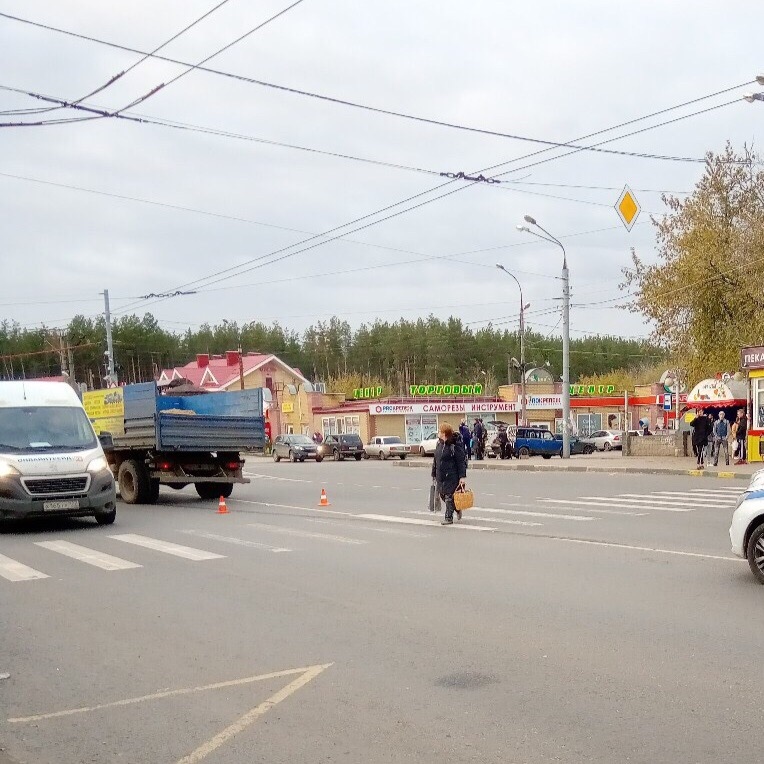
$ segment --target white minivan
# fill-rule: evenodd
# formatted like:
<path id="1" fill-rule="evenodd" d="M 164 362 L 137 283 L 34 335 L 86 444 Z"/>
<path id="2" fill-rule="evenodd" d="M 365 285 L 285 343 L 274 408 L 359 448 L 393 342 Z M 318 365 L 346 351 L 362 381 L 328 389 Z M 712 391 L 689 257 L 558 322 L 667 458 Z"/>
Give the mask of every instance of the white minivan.
<path id="1" fill-rule="evenodd" d="M 0 520 L 55 516 L 83 517 L 92 515 L 100 525 L 112 524 L 116 516 L 116 492 L 114 479 L 99 441 L 75 391 L 65 382 L 0 382 Z"/>

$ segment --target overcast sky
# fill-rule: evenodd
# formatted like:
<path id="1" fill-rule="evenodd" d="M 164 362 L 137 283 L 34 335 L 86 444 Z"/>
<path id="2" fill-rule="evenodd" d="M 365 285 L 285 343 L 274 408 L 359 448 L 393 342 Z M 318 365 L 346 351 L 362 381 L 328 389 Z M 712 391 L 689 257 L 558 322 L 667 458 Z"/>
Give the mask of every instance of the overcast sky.
<path id="1" fill-rule="evenodd" d="M 520 162 L 515 161 L 545 146 L 399 119 L 194 70 L 140 105 L 125 112 L 437 172 L 474 172 L 510 160 L 500 185 L 454 183 L 439 193 L 466 186 L 453 195 L 271 265 L 263 256 L 439 186 L 446 178 L 260 143 L 114 119 L 35 127 L 7 127 L 0 132 L 0 190 L 3 277 L 0 315 L 27 325 L 60 325 L 79 312 L 90 316 L 102 309 L 98 292 L 110 289 L 113 311 L 151 311 L 168 330 L 228 320 L 276 320 L 296 330 L 336 313 L 356 326 L 368 320 L 455 314 L 478 328 L 491 319 L 515 328 L 519 297 L 515 283 L 493 267 L 498 260 L 519 277 L 530 306 L 527 324 L 538 331 L 558 332 L 561 252 L 515 230 L 527 212 L 567 244 L 573 299 L 572 331 L 645 336 L 649 329 L 640 317 L 594 303 L 618 297 L 619 276 L 632 248 L 653 261 L 655 234 L 648 215 L 663 211 L 659 191 L 687 192 L 703 172 L 702 164 L 582 152 L 522 170 L 534 161 L 563 155 L 560 148 Z M 207 66 L 276 84 L 433 119 L 546 140 L 567 141 L 751 80 L 763 72 L 759 3 L 644 0 L 635 3 L 483 0 L 464 2 L 384 0 L 307 0 L 211 61 Z M 0 84 L 73 101 L 101 86 L 141 56 L 0 18 Z M 134 0 L 126 5 L 82 0 L 0 0 L 0 11 L 143 51 L 152 50 L 216 5 L 216 0 Z M 760 138 L 764 104 L 742 102 L 606 145 L 614 150 L 697 158 L 731 140 L 737 149 Z M 231 0 L 161 52 L 171 58 L 196 63 L 287 6 L 288 0 Z M 185 70 L 174 64 L 150 59 L 84 103 L 117 110 Z M 257 268 L 186 296 L 158 302 L 135 298 L 171 290 L 254 259 Z M 593 139 L 590 143 L 731 100 L 759 87 L 750 86 Z M 628 182 L 643 207 L 638 223 L 627 233 L 612 207 Z M 45 103 L 0 90 L 0 110 L 39 108 Z M 192 212 L 37 183 L 31 179 L 204 211 Z M 0 121 L 66 118 L 83 114 L 62 109 L 41 115 L 0 115 Z"/>

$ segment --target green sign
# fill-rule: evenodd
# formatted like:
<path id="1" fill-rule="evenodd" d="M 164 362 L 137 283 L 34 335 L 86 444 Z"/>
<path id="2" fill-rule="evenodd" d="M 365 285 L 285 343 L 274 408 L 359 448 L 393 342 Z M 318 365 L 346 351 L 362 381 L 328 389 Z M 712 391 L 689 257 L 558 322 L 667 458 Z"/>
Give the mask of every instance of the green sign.
<path id="1" fill-rule="evenodd" d="M 599 395 L 612 395 L 615 391 L 615 385 L 601 385 L 597 386 L 593 385 L 570 385 L 570 394 L 574 396 Z"/>
<path id="2" fill-rule="evenodd" d="M 483 394 L 483 385 L 479 384 L 469 385 L 448 384 L 444 385 L 410 385 L 409 392 L 412 397 L 417 396 L 477 396 Z"/>
<path id="3" fill-rule="evenodd" d="M 376 387 L 370 387 L 354 389 L 353 393 L 353 397 L 355 400 L 372 399 L 381 397 L 384 389 L 380 386 Z"/>

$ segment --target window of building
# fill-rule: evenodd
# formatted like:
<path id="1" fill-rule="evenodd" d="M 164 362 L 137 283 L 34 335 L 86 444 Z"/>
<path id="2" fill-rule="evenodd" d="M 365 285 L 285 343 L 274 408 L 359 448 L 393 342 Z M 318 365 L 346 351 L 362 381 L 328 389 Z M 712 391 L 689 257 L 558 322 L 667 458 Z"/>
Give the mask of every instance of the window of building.
<path id="1" fill-rule="evenodd" d="M 360 434 L 360 416 L 355 415 L 353 416 L 345 416 L 344 421 L 344 433 L 349 434 Z"/>
<path id="2" fill-rule="evenodd" d="M 764 378 L 757 378 L 753 380 L 753 410 L 755 425 L 755 429 L 764 429 Z"/>
<path id="3" fill-rule="evenodd" d="M 407 415 L 405 418 L 405 435 L 407 444 L 418 444 L 433 432 L 437 432 L 438 426 L 438 420 L 436 415 L 425 415 L 421 416 L 415 415 Z"/>
<path id="4" fill-rule="evenodd" d="M 622 424 L 623 416 L 621 412 L 612 412 L 607 414 L 607 429 L 610 430 L 615 431 L 623 429 Z"/>
<path id="5" fill-rule="evenodd" d="M 577 426 L 579 437 L 589 437 L 592 433 L 602 429 L 602 414 L 586 413 L 588 414 L 577 414 Z"/>

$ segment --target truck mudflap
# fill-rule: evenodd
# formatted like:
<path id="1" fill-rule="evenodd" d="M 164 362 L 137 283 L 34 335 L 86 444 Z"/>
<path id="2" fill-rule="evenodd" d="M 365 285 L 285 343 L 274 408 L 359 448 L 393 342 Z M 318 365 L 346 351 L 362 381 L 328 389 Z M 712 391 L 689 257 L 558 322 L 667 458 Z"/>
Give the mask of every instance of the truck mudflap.
<path id="1" fill-rule="evenodd" d="M 14 476 L 0 479 L 0 519 L 21 519 L 56 516 L 77 517 L 105 515 L 116 510 L 116 489 L 113 477 L 109 471 L 102 471 L 91 476 L 86 490 L 74 493 L 53 492 L 49 495 L 32 495 L 23 485 L 21 476 Z M 61 475 L 49 477 L 51 481 L 61 479 Z"/>

